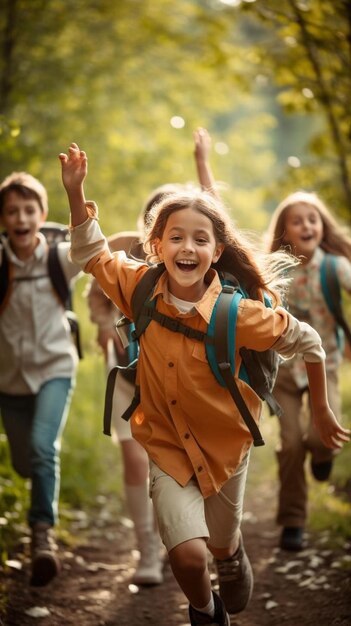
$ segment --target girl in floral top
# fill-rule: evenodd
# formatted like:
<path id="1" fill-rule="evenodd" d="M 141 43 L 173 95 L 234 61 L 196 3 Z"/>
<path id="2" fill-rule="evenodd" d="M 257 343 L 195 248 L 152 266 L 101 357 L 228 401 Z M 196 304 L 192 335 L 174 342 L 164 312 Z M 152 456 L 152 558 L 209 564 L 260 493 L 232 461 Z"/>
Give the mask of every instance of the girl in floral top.
<path id="1" fill-rule="evenodd" d="M 340 422 L 341 416 L 341 401 L 338 386 L 338 368 L 343 357 L 337 340 L 336 323 L 326 304 L 321 287 L 320 268 L 326 253 L 337 255 L 336 267 L 339 283 L 346 291 L 351 292 L 351 238 L 345 230 L 339 226 L 317 194 L 300 191 L 292 194 L 282 201 L 273 214 L 269 230 L 268 246 L 271 253 L 283 247 L 292 252 L 300 261 L 291 274 L 292 278 L 286 297 L 287 309 L 298 319 L 308 322 L 320 334 L 326 355 L 327 387 L 330 406 Z M 332 468 L 333 452 L 324 445 L 310 420 L 306 419 L 306 411 L 302 411 L 304 397 L 309 390 L 306 367 L 299 354 L 292 359 L 282 363 L 273 393 L 285 412 L 280 420 L 280 444 L 277 454 L 279 469 L 280 487 L 277 520 L 283 527 L 280 543 L 283 549 L 298 550 L 304 546 L 304 529 L 307 513 L 307 486 L 304 466 L 307 453 L 311 454 L 311 473 L 317 481 L 328 480 Z"/>
<path id="2" fill-rule="evenodd" d="M 247 470 L 252 438 L 228 392 L 216 383 L 207 361 L 203 344 L 171 331 L 152 320 L 141 339 L 137 374 L 141 392 L 141 403 L 132 416 L 132 434 L 147 451 L 150 461 L 151 494 L 162 538 L 168 552 L 173 573 L 190 604 L 189 613 L 191 625 L 230 626 L 229 614 L 243 611 L 251 596 L 253 584 L 252 570 L 244 548 L 240 528 Z M 271 254 L 259 260 L 236 230 L 218 201 L 207 193 L 167 195 L 155 212 L 145 244 L 152 260 L 165 263 L 165 271 L 157 282 L 153 294 L 156 310 L 205 333 L 213 309 L 222 288 L 217 270 L 235 270 L 238 280 L 245 285 L 250 297 L 241 301 L 237 313 L 235 367 L 237 376 L 241 363 L 240 348 L 244 346 L 262 351 L 272 347 L 287 358 L 298 352 L 304 353 L 310 384 L 312 408 L 317 428 L 326 447 L 340 447 L 350 434 L 339 425 L 329 406 L 326 393 L 324 354 L 318 334 L 308 324 L 300 322 L 279 306 L 279 295 L 272 286 Z M 87 170 L 87 156 L 76 144 L 71 144 L 68 154 L 60 154 L 62 174 L 71 209 L 71 256 L 84 270 L 93 274 L 105 292 L 127 317 L 132 318 L 131 300 L 136 285 L 148 269 L 148 265 L 127 258 L 124 252 L 111 253 L 97 222 L 97 206 L 86 202 L 83 185 Z M 238 379 L 240 390 L 255 419 L 260 420 L 261 400 L 250 387 Z M 207 547 L 215 557 L 218 570 L 220 596 L 211 591 L 211 582 L 207 561 Z M 263 290 L 271 294 L 275 308 L 267 308 L 262 301 Z"/>

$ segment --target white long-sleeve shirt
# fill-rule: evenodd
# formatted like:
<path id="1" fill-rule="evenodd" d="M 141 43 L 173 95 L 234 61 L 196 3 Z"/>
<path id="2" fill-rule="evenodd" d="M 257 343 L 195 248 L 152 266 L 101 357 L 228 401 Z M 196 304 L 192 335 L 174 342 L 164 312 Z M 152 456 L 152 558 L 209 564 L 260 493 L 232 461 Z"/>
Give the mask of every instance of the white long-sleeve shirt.
<path id="1" fill-rule="evenodd" d="M 70 327 L 65 315 L 65 311 L 53 289 L 48 272 L 47 262 L 48 248 L 45 237 L 38 232 L 39 243 L 30 259 L 23 261 L 17 258 L 5 237 L 1 237 L 1 243 L 5 249 L 13 271 L 13 280 L 9 301 L 0 313 L 0 392 L 15 395 L 35 394 L 44 382 L 53 378 L 74 376 L 78 361 L 77 351 L 72 341 Z M 70 244 L 63 242 L 58 244 L 59 259 L 67 281 L 72 284 L 80 272 L 80 268 L 69 260 L 68 255 Z M 43 277 L 32 280 L 35 275 Z M 30 280 L 20 280 L 29 276 Z"/>

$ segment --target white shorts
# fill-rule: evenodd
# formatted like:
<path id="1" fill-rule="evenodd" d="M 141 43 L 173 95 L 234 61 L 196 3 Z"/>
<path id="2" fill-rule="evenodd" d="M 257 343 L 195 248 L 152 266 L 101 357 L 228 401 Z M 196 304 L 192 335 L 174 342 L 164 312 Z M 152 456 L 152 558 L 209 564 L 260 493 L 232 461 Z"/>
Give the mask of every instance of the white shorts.
<path id="1" fill-rule="evenodd" d="M 112 413 L 111 420 L 112 441 L 117 445 L 120 442 L 133 439 L 131 431 L 130 421 L 123 420 L 121 416 L 130 405 L 134 395 L 134 385 L 127 381 L 122 375 L 118 374 L 116 378 L 116 382 L 113 395 Z"/>
<path id="2" fill-rule="evenodd" d="M 219 493 L 204 499 L 195 479 L 191 479 L 184 488 L 170 476 L 161 470 L 154 462 L 150 461 L 150 493 L 153 503 L 161 538 L 168 552 L 177 545 L 194 538 L 203 537 L 215 548 L 226 548 L 230 546 L 241 524 L 244 497 L 249 457 L 249 452 L 238 468 L 236 474 L 225 483 Z"/>

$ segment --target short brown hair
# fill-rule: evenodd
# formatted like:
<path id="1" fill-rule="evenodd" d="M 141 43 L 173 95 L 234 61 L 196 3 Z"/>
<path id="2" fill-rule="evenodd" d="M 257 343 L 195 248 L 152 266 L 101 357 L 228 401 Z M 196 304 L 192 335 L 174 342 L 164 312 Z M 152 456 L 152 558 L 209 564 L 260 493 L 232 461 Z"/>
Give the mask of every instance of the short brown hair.
<path id="1" fill-rule="evenodd" d="M 0 186 L 0 213 L 1 213 L 6 195 L 10 192 L 14 191 L 25 197 L 32 197 L 38 200 L 42 211 L 46 215 L 48 212 L 48 199 L 46 190 L 40 181 L 31 175 L 25 172 L 13 172 L 3 180 Z"/>

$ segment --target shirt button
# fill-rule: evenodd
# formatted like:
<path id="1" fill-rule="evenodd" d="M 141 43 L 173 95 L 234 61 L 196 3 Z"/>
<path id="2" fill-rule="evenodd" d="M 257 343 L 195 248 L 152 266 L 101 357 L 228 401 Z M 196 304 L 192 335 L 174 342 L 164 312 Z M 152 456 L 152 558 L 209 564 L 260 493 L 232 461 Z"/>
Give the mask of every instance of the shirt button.
<path id="1" fill-rule="evenodd" d="M 169 362 L 168 365 L 170 368 L 174 367 L 174 363 L 173 362 Z"/>
<path id="2" fill-rule="evenodd" d="M 190 438 L 190 434 L 189 433 L 185 433 L 184 437 L 185 439 L 189 439 Z"/>
<path id="3" fill-rule="evenodd" d="M 171 403 L 173 405 L 177 404 L 176 403 L 176 400 L 172 400 Z"/>
<path id="4" fill-rule="evenodd" d="M 203 469 L 203 467 L 202 466 L 198 466 L 197 470 L 199 471 L 197 472 L 201 472 Z"/>

